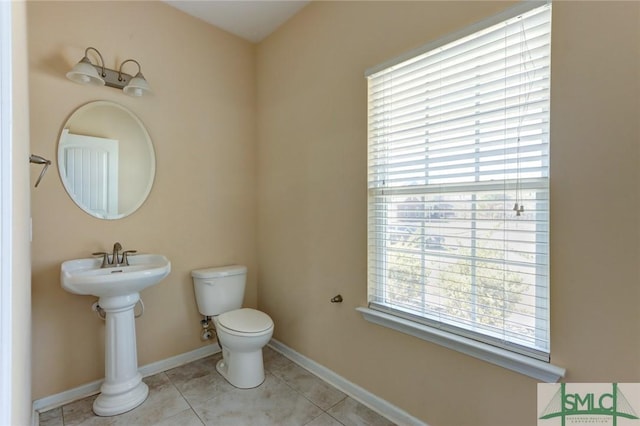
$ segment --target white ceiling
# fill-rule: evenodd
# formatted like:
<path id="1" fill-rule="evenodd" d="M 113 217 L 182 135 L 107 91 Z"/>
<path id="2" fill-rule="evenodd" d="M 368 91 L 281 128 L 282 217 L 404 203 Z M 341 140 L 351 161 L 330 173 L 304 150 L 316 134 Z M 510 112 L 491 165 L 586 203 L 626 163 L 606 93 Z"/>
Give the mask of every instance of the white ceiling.
<path id="1" fill-rule="evenodd" d="M 215 26 L 252 42 L 258 42 L 262 40 L 274 31 L 282 24 L 312 0 L 165 0 L 166 3 L 193 16 L 201 19 Z"/>

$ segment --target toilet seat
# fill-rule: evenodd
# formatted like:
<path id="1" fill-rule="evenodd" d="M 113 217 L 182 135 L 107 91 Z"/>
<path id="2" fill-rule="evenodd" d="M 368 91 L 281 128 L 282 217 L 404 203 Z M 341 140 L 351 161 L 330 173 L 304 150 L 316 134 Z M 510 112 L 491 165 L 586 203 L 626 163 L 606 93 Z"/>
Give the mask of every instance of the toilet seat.
<path id="1" fill-rule="evenodd" d="M 261 334 L 273 328 L 273 320 L 266 314 L 257 310 L 249 308 L 243 308 L 224 313 L 218 316 L 217 317 L 217 324 L 233 334 L 241 333 L 242 334 Z"/>

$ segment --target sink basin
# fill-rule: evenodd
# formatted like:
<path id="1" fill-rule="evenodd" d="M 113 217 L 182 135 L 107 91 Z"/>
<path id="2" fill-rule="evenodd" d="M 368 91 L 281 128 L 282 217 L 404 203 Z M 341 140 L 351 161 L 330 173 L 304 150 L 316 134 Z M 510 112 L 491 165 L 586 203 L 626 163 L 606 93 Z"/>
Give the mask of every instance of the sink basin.
<path id="1" fill-rule="evenodd" d="M 129 266 L 101 268 L 102 258 L 90 258 L 70 260 L 62 263 L 61 270 L 61 279 L 62 287 L 69 292 L 81 295 L 93 295 L 99 297 L 122 296 L 138 292 L 157 283 L 167 276 L 171 269 L 171 263 L 165 256 L 153 254 L 140 254 L 129 257 Z"/>

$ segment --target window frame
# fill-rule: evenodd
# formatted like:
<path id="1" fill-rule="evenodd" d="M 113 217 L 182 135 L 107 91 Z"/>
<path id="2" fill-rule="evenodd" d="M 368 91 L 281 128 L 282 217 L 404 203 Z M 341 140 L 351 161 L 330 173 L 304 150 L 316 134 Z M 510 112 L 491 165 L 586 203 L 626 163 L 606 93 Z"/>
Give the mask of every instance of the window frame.
<path id="1" fill-rule="evenodd" d="M 365 320 L 380 325 L 444 346 L 543 381 L 555 382 L 564 376 L 565 372 L 563 368 L 551 364 L 546 360 L 542 360 L 535 354 L 519 353 L 476 340 L 473 335 L 457 332 L 453 332 L 449 329 L 429 322 L 427 317 L 414 320 L 409 316 L 388 310 L 383 307 L 370 302 L 369 307 L 361 307 L 357 308 Z M 371 75 L 430 51 L 508 20 L 549 3 L 545 1 L 532 1 L 521 3 L 487 19 L 441 38 L 424 46 L 367 70 L 366 75 Z"/>

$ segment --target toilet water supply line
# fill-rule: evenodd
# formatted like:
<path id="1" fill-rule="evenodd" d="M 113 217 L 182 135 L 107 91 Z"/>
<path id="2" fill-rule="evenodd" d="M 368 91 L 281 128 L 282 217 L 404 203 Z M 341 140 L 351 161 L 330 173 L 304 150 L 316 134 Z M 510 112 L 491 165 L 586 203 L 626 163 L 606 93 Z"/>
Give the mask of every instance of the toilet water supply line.
<path id="1" fill-rule="evenodd" d="M 104 321 L 106 317 L 106 313 L 104 309 L 103 308 L 99 306 L 99 301 L 95 301 L 92 305 L 91 309 L 95 312 L 100 319 Z M 142 316 L 144 313 L 145 308 L 142 299 L 139 299 L 137 303 L 135 304 L 140 304 L 141 308 L 141 310 L 139 314 L 135 314 L 134 317 L 136 319 Z M 134 307 L 135 310 L 135 305 Z"/>
<path id="2" fill-rule="evenodd" d="M 213 335 L 215 334 L 217 339 L 217 335 L 212 317 L 210 316 L 203 315 L 203 318 L 200 323 L 202 327 L 201 340 L 208 340 L 212 339 Z"/>
<path id="3" fill-rule="evenodd" d="M 201 340 L 211 340 L 214 334 L 220 348 L 222 348 L 219 338 L 215 329 L 215 324 L 212 317 L 203 315 L 203 318 L 200 323 L 203 329 L 201 335 Z"/>

